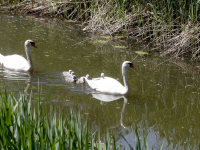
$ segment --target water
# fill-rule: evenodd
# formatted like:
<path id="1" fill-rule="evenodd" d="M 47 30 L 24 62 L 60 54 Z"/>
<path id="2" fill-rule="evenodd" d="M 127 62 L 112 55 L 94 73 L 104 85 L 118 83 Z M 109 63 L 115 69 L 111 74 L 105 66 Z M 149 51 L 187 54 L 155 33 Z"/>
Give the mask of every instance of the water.
<path id="1" fill-rule="evenodd" d="M 37 49 L 31 47 L 31 54 L 35 70 L 34 74 L 21 74 L 0 68 L 0 79 L 5 82 L 8 89 L 17 95 L 21 91 L 25 90 L 28 96 L 32 90 L 37 96 L 38 86 L 42 89 L 42 102 L 45 104 L 50 92 L 50 99 L 49 106 L 54 106 L 59 111 L 66 112 L 71 109 L 81 113 L 83 119 L 88 115 L 89 126 L 94 130 L 100 128 L 103 134 L 106 129 L 113 132 L 116 137 L 118 145 L 121 142 L 127 146 L 119 134 L 122 134 L 133 147 L 135 143 L 134 134 L 134 130 L 137 125 L 141 141 L 143 138 L 143 131 L 146 126 L 147 132 L 147 140 L 150 148 L 159 148 L 164 141 L 163 149 L 197 149 L 200 142 L 199 135 L 199 126 L 200 122 L 199 115 L 199 97 L 200 90 L 199 75 L 195 68 L 198 63 L 192 64 L 182 60 L 170 60 L 166 61 L 166 57 L 164 58 L 158 57 L 155 53 L 148 56 L 138 56 L 134 51 L 142 50 L 145 46 L 130 41 L 119 39 L 104 39 L 90 34 L 82 33 L 80 26 L 53 20 L 49 21 L 34 18 L 8 17 L 5 15 L 0 15 L 0 53 L 4 55 L 15 54 L 19 54 L 25 57 L 24 44 L 25 40 L 31 39 L 36 43 Z M 87 84 L 82 84 L 66 83 L 61 72 L 72 69 L 78 77 L 89 74 L 91 78 L 96 77 L 100 77 L 101 72 L 104 72 L 106 76 L 110 76 L 117 79 L 122 83 L 121 65 L 124 60 L 131 60 L 136 68 L 136 70 L 128 68 L 127 73 L 131 91 L 131 95 L 127 97 L 113 97 L 97 93 L 91 90 Z M 116 49 L 112 47 L 117 45 L 120 46 L 127 46 L 127 49 Z M 105 42 L 98 44 L 99 39 Z"/>

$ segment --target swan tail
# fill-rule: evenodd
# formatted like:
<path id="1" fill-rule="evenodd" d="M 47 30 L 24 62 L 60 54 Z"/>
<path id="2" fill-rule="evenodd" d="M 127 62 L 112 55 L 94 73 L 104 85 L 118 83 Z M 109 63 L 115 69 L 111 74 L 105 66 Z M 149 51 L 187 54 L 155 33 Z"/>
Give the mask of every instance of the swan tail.
<path id="1" fill-rule="evenodd" d="M 1 53 L 0 56 L 0 65 L 2 65 L 4 57 Z"/>

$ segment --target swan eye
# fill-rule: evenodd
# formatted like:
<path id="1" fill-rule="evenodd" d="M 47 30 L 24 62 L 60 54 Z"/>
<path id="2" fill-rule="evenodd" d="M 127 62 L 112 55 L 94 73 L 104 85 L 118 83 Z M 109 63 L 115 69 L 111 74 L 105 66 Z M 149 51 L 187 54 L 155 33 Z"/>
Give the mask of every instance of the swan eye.
<path id="1" fill-rule="evenodd" d="M 35 42 L 31 42 L 30 41 L 31 45 L 35 45 Z"/>
<path id="2" fill-rule="evenodd" d="M 135 68 L 134 67 L 132 63 L 128 63 L 131 68 Z"/>
<path id="3" fill-rule="evenodd" d="M 32 41 L 30 42 L 31 46 L 32 46 L 36 48 L 38 47 L 35 46 L 35 42 Z"/>

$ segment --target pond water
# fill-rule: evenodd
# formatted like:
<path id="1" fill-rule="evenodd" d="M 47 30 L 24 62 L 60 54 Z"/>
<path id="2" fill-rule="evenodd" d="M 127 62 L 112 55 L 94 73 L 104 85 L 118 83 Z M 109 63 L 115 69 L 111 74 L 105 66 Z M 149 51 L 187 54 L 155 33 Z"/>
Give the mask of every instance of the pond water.
<path id="1" fill-rule="evenodd" d="M 60 111 L 64 111 L 73 110 L 80 113 L 84 119 L 88 115 L 89 126 L 94 130 L 100 129 L 103 135 L 105 130 L 112 131 L 116 137 L 118 145 L 120 142 L 126 146 L 128 146 L 120 135 L 121 133 L 134 148 L 134 135 L 136 125 L 142 141 L 143 139 L 143 132 L 146 126 L 149 149 L 153 147 L 157 149 L 163 144 L 164 149 L 197 149 L 200 142 L 199 134 L 200 116 L 199 118 L 200 111 L 199 96 L 200 90 L 199 75 L 195 68 L 198 64 L 191 64 L 184 60 L 171 60 L 167 58 L 162 58 L 153 53 L 146 56 L 137 55 L 135 51 L 143 50 L 145 45 L 139 44 L 129 40 L 117 39 L 107 39 L 88 34 L 82 32 L 79 25 L 71 24 L 53 20 L 45 20 L 28 17 L 24 18 L 17 16 L 12 17 L 4 15 L 0 15 L 0 53 L 4 55 L 15 54 L 19 54 L 25 57 L 24 44 L 25 40 L 31 39 L 36 43 L 37 49 L 31 47 L 31 54 L 35 70 L 34 74 L 29 75 L 16 73 L 8 70 L 0 69 L 0 79 L 6 83 L 7 88 L 17 94 L 25 88 L 28 95 L 32 89 L 37 96 L 38 88 L 38 82 L 42 92 L 42 102 L 45 103 L 50 92 L 50 98 L 49 105 L 55 107 Z M 61 72 L 71 69 L 75 72 L 76 76 L 79 77 L 89 74 L 90 78 L 99 77 L 102 71 L 107 75 L 119 80 L 122 84 L 121 65 L 124 60 L 132 61 L 137 70 L 127 69 L 129 83 L 131 90 L 131 95 L 124 97 L 113 97 L 108 95 L 104 95 L 91 90 L 87 84 L 66 83 Z M 114 48 L 114 46 L 126 46 L 126 49 Z"/>

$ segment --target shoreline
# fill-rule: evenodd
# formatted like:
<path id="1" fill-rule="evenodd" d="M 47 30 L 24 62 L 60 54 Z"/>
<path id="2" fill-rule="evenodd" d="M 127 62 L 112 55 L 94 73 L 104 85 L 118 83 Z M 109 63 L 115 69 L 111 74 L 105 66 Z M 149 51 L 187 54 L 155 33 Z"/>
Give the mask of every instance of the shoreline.
<path id="1" fill-rule="evenodd" d="M 113 37 L 118 34 L 125 36 L 131 39 L 137 40 L 138 42 L 150 44 L 155 48 L 147 51 L 156 51 L 162 54 L 160 56 L 168 55 L 173 58 L 184 57 L 191 58 L 191 61 L 198 61 L 200 57 L 200 44 L 198 28 L 198 17 L 196 24 L 186 19 L 182 21 L 178 15 L 179 14 L 172 15 L 171 22 L 167 17 L 167 20 L 164 20 L 166 16 L 160 12 L 162 10 L 156 9 L 158 4 L 142 4 L 131 2 L 127 0 L 124 1 L 128 3 L 119 3 L 107 0 L 104 0 L 100 2 L 88 1 L 79 1 L 75 2 L 63 0 L 66 2 L 58 2 L 46 0 L 39 1 L 35 0 L 26 0 L 21 2 L 10 5 L 9 1 L 2 4 L 0 2 L 0 12 L 15 15 L 25 16 L 29 15 L 44 18 L 55 18 L 61 20 L 69 21 L 78 22 L 82 24 L 83 32 L 96 33 L 94 34 L 107 35 Z"/>

